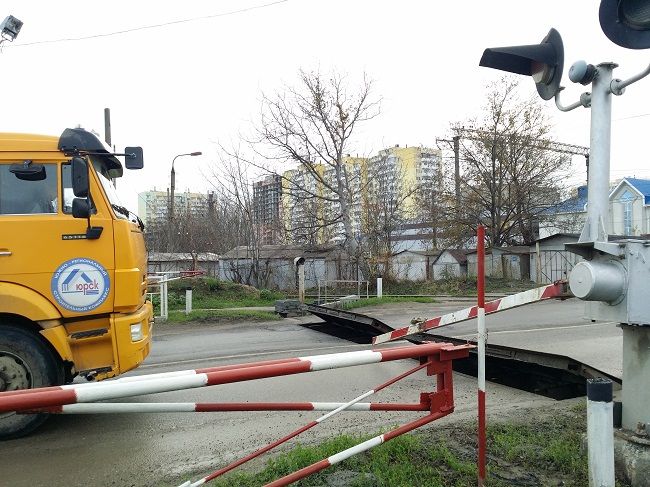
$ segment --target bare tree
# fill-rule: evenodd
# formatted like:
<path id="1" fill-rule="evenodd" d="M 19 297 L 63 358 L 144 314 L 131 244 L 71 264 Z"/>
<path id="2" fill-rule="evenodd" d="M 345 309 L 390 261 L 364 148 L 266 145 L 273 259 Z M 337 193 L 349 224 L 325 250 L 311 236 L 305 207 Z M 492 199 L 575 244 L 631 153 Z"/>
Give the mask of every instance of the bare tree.
<path id="1" fill-rule="evenodd" d="M 220 145 L 219 156 L 219 170 L 213 169 L 212 182 L 217 193 L 231 202 L 233 211 L 238 215 L 241 225 L 239 229 L 240 242 L 247 248 L 241 259 L 235 259 L 230 268 L 225 270 L 233 281 L 262 288 L 267 287 L 271 276 L 271 268 L 268 262 L 263 261 L 260 253 L 265 233 L 265 229 L 258 222 L 253 201 L 253 184 L 249 173 L 250 165 L 241 157 L 237 149 L 227 150 Z"/>
<path id="2" fill-rule="evenodd" d="M 367 168 L 365 189 L 361 197 L 362 223 L 362 232 L 363 236 L 362 245 L 363 251 L 367 258 L 364 263 L 364 275 L 371 277 L 382 275 L 386 277 L 391 277 L 390 259 L 396 248 L 397 242 L 394 237 L 400 232 L 402 223 L 412 220 L 407 203 L 411 199 L 416 200 L 416 195 L 421 188 L 421 184 L 408 183 L 400 165 L 391 163 L 386 155 L 381 155 L 372 159 Z"/>
<path id="3" fill-rule="evenodd" d="M 549 150 L 548 143 L 551 127 L 542 105 L 537 98 L 522 101 L 516 94 L 517 82 L 513 78 L 505 77 L 490 87 L 483 117 L 452 126 L 453 132 L 461 137 L 461 158 L 462 176 L 460 208 L 453 204 L 455 198 L 448 196 L 449 209 L 454 221 L 448 232 L 459 240 L 471 240 L 479 223 L 486 226 L 489 245 L 529 244 L 536 239 L 538 218 L 558 199 L 569 164 L 566 155 L 556 153 Z"/>
<path id="4" fill-rule="evenodd" d="M 145 228 L 148 249 L 154 252 L 160 251 L 189 253 L 195 256 L 201 252 L 223 253 L 236 246 L 244 243 L 243 222 L 235 204 L 221 194 L 215 193 L 205 195 L 206 204 L 199 207 L 181 207 L 177 209 L 177 214 L 173 221 L 151 222 Z"/>
<path id="5" fill-rule="evenodd" d="M 349 155 L 353 135 L 359 124 L 375 117 L 379 112 L 379 101 L 372 98 L 372 82 L 364 77 L 362 83 L 355 89 L 349 88 L 344 77 L 336 73 L 326 76 L 320 73 L 300 71 L 298 87 L 288 86 L 272 96 L 263 95 L 261 117 L 258 130 L 259 153 L 268 159 L 299 166 L 298 171 L 304 174 L 305 178 L 286 178 L 285 189 L 289 196 L 295 196 L 295 201 L 305 201 L 306 217 L 298 227 L 310 220 L 311 227 L 289 229 L 291 234 L 294 230 L 305 230 L 312 233 L 322 230 L 324 236 L 342 237 L 343 246 L 351 256 L 359 257 L 359 249 L 353 214 L 354 199 L 359 193 L 360 175 Z M 304 184 L 306 178 L 312 179 L 315 184 Z M 337 235 L 337 226 L 343 230 Z"/>

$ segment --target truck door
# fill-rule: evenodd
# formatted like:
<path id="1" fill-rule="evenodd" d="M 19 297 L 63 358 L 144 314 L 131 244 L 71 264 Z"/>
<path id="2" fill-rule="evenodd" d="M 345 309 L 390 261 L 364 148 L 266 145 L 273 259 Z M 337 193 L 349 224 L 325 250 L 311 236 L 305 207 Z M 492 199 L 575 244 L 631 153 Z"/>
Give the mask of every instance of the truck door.
<path id="1" fill-rule="evenodd" d="M 91 217 L 92 227 L 103 227 L 101 237 L 93 240 L 86 239 L 87 220 L 73 217 L 71 209 L 72 194 L 71 187 L 71 169 L 69 161 L 48 162 L 34 161 L 45 166 L 45 178 L 37 181 L 18 179 L 10 170 L 10 164 L 0 164 L 0 281 L 15 283 L 36 291 L 48 299 L 59 309 L 63 316 L 78 316 L 82 314 L 112 312 L 114 260 L 112 219 L 102 193 L 91 169 L 91 195 L 93 199 L 94 213 Z"/>

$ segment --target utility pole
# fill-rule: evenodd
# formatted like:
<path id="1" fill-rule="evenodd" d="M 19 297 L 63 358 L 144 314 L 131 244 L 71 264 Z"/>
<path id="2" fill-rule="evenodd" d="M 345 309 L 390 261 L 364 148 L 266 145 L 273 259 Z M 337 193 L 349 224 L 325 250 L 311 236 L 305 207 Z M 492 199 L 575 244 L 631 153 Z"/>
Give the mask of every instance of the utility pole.
<path id="1" fill-rule="evenodd" d="M 460 180 L 460 152 L 459 142 L 460 136 L 457 135 L 453 137 L 454 162 L 455 174 L 455 191 L 456 205 L 459 212 L 460 210 L 461 199 Z"/>
<path id="2" fill-rule="evenodd" d="M 110 147 L 112 147 L 111 129 L 110 108 L 105 108 L 104 111 L 104 120 L 105 140 L 106 144 Z"/>

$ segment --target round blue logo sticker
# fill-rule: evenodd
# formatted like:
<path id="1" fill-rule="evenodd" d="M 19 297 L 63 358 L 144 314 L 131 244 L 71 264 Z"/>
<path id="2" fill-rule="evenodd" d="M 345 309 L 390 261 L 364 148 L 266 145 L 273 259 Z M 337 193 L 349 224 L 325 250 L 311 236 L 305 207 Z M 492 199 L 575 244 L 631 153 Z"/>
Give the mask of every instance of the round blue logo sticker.
<path id="1" fill-rule="evenodd" d="M 54 272 L 51 282 L 51 290 L 55 299 L 60 305 L 68 310 L 78 312 L 84 312 L 92 310 L 100 306 L 106 299 L 110 290 L 110 280 L 107 272 L 102 265 L 93 260 L 85 258 L 76 258 L 65 262 Z"/>

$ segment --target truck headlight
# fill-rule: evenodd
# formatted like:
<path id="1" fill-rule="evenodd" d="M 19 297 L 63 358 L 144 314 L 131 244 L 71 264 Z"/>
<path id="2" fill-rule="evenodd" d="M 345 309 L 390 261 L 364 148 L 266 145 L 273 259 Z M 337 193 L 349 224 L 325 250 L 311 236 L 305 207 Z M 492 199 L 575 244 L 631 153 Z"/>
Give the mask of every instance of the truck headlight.
<path id="1" fill-rule="evenodd" d="M 136 323 L 138 324 L 134 324 L 130 325 L 131 339 L 133 342 L 141 340 L 143 337 L 142 327 L 141 323 Z"/>

